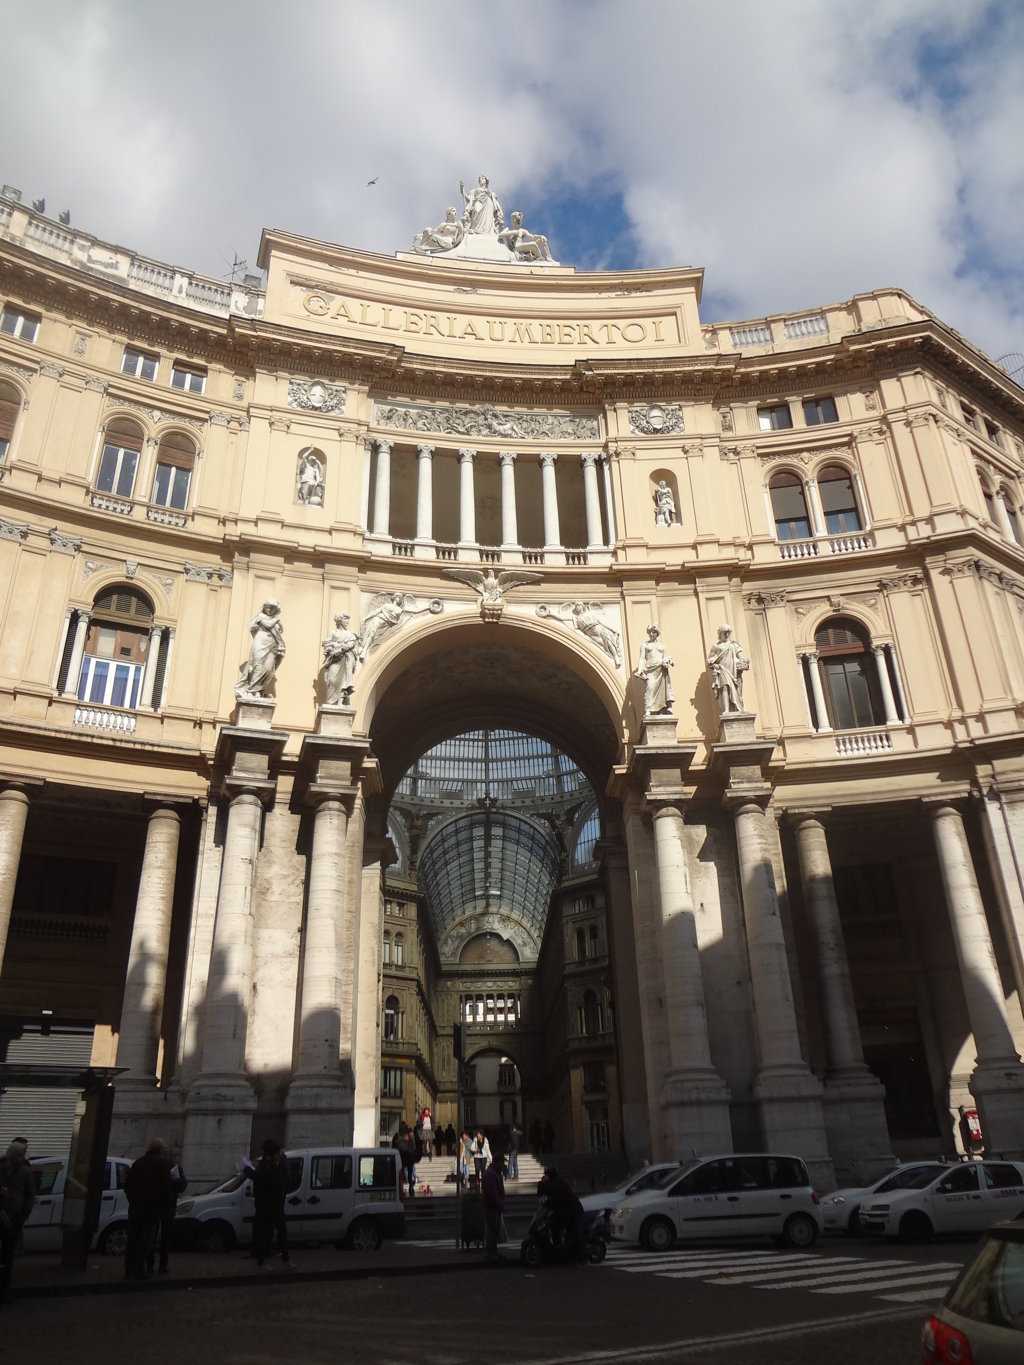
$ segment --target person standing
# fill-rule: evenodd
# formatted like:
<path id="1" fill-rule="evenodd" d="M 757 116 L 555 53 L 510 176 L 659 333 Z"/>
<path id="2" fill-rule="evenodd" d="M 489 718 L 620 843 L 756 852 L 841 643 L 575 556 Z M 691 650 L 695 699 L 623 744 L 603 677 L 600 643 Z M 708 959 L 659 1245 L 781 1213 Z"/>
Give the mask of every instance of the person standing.
<path id="1" fill-rule="evenodd" d="M 502 1237 L 503 1212 L 505 1204 L 505 1190 L 503 1176 L 503 1157 L 499 1153 L 492 1157 L 482 1177 L 481 1186 L 484 1214 L 485 1235 L 484 1240 L 485 1257 L 489 1260 L 499 1260 L 498 1244 Z"/>
<path id="2" fill-rule="evenodd" d="M 166 1145 L 160 1138 L 152 1138 L 144 1155 L 132 1164 L 125 1181 L 125 1191 L 129 1206 L 125 1266 L 125 1277 L 130 1280 L 148 1279 L 150 1258 L 153 1253 L 161 1221 L 174 1196 L 171 1174 L 171 1162 Z"/>
<path id="3" fill-rule="evenodd" d="M 474 1169 L 477 1179 L 481 1180 L 492 1157 L 490 1146 L 483 1129 L 479 1127 L 473 1145 L 473 1153 Z"/>
<path id="4" fill-rule="evenodd" d="M 457 1143 L 457 1135 L 453 1125 L 450 1120 L 445 1128 L 444 1135 L 446 1152 L 449 1157 L 456 1155 Z"/>
<path id="5" fill-rule="evenodd" d="M 421 1119 L 422 1143 L 426 1159 L 432 1159 L 434 1155 L 434 1133 L 430 1108 L 425 1108 L 422 1112 Z"/>
<path id="6" fill-rule="evenodd" d="M 8 1147 L 0 1166 L 0 1304 L 7 1299 L 13 1267 L 13 1259 L 22 1228 L 35 1202 L 35 1189 L 32 1174 L 26 1158 L 27 1143 L 15 1140 Z"/>
<path id="7" fill-rule="evenodd" d="M 539 1119 L 535 1118 L 531 1126 L 529 1133 L 529 1138 L 531 1150 L 535 1159 L 539 1160 L 542 1154 L 543 1148 L 543 1134 L 541 1125 Z"/>
<path id="8" fill-rule="evenodd" d="M 462 1136 L 460 1141 L 459 1170 L 460 1181 L 464 1183 L 468 1181 L 469 1174 L 474 1165 L 473 1140 L 468 1129 L 463 1130 Z"/>
<path id="9" fill-rule="evenodd" d="M 159 1273 L 169 1273 L 169 1255 L 173 1234 L 173 1226 L 176 1215 L 178 1197 L 187 1190 L 188 1182 L 180 1163 L 174 1159 L 173 1154 L 168 1155 L 172 1163 L 171 1168 L 172 1195 L 161 1216 L 158 1241 L 159 1245 Z M 156 1256 L 156 1245 L 148 1255 L 147 1270 L 152 1273 Z"/>
<path id="10" fill-rule="evenodd" d="M 407 1124 L 401 1120 L 397 1135 L 393 1140 L 392 1144 L 398 1152 L 402 1165 L 402 1171 L 406 1186 L 407 1195 L 411 1198 L 414 1194 L 416 1150 L 413 1135 Z"/>
<path id="11" fill-rule="evenodd" d="M 267 1139 L 263 1144 L 261 1157 L 256 1166 L 252 1180 L 255 1209 L 253 1231 L 254 1254 L 258 1266 L 263 1267 L 276 1231 L 283 1266 L 291 1266 L 285 1212 L 285 1201 L 288 1185 L 288 1173 L 282 1148 L 273 1139 Z"/>
<path id="12" fill-rule="evenodd" d="M 519 1175 L 518 1157 L 522 1141 L 522 1132 L 517 1122 L 513 1120 L 510 1128 L 508 1160 L 509 1168 L 509 1179 L 518 1181 Z"/>

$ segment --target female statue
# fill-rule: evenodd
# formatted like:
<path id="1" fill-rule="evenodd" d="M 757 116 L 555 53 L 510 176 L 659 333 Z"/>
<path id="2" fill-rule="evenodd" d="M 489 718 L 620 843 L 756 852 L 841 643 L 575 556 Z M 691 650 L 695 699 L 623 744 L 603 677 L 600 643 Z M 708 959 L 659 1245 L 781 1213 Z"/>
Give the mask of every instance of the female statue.
<path id="1" fill-rule="evenodd" d="M 460 190 L 465 206 L 462 218 L 462 223 L 467 233 L 478 234 L 497 234 L 504 225 L 502 208 L 497 198 L 490 189 L 488 177 L 482 174 L 478 178 L 477 186 L 467 195 L 464 182 L 460 181 Z"/>
<path id="2" fill-rule="evenodd" d="M 644 715 L 670 714 L 674 697 L 669 670 L 673 663 L 660 641 L 660 629 L 655 623 L 647 627 L 648 641 L 643 645 L 635 675 L 645 681 Z"/>
<path id="3" fill-rule="evenodd" d="M 240 698 L 247 696 L 269 696 L 271 687 L 274 682 L 278 663 L 285 653 L 282 622 L 280 616 L 280 605 L 276 599 L 268 599 L 249 624 L 252 641 L 247 661 L 241 667 L 241 676 L 235 688 L 235 695 Z"/>
<path id="4" fill-rule="evenodd" d="M 323 642 L 324 664 L 325 704 L 348 706 L 354 685 L 354 674 L 357 660 L 356 651 L 359 643 L 358 636 L 348 629 L 350 618 L 348 613 L 339 613 L 334 617 L 335 627 Z"/>

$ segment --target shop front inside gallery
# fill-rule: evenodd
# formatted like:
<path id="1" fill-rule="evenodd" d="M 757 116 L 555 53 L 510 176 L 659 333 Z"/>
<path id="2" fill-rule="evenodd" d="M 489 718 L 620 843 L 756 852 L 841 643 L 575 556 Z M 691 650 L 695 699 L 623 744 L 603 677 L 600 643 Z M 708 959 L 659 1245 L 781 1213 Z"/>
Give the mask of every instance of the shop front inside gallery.
<path id="1" fill-rule="evenodd" d="M 44 217 L 9 191 L 0 213 L 0 1063 L 118 1068 L 111 1151 L 137 1153 L 154 1132 L 176 1145 L 196 1182 L 225 1177 L 259 1141 L 374 1143 L 430 1107 L 435 1125 L 552 1126 L 557 1151 L 627 1162 L 761 1148 L 801 1154 L 820 1187 L 873 1175 L 899 1158 L 983 1151 L 1024 1157 L 1024 392 L 988 357 L 897 288 L 749 322 L 702 323 L 700 269 L 577 273 L 500 204 L 483 175 L 442 222 L 392 257 L 265 230 L 256 275 L 229 285 L 159 263 Z M 0 1097 L 2 1133 L 67 1146 L 75 1094 L 10 1085 Z M 459 1112 L 452 1028 L 460 1023 L 467 1053 Z"/>

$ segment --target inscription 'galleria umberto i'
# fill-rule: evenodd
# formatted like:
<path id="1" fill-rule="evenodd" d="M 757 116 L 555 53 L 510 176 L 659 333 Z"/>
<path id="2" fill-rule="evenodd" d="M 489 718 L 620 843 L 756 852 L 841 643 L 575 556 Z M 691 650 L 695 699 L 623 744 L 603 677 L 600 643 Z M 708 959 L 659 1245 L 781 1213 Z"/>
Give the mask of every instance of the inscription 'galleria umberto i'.
<path id="1" fill-rule="evenodd" d="M 678 319 L 670 315 L 648 319 L 553 320 L 490 317 L 398 307 L 356 300 L 318 290 L 303 292 L 302 307 L 308 315 L 378 331 L 464 342 L 475 341 L 514 346 L 578 346 L 609 347 L 680 342 Z"/>

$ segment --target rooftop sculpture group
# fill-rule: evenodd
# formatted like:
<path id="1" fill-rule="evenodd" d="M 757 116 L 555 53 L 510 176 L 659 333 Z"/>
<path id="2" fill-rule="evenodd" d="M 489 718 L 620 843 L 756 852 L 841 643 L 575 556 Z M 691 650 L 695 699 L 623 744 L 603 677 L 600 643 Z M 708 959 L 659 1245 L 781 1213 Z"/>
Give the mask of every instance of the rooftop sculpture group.
<path id="1" fill-rule="evenodd" d="M 518 211 L 513 212 L 506 227 L 502 206 L 490 186 L 488 176 L 480 174 L 476 186 L 467 192 L 464 182 L 460 182 L 460 192 L 464 206 L 461 216 L 453 205 L 447 209 L 444 221 L 435 227 L 427 227 L 413 238 L 412 250 L 418 254 L 441 256 L 445 255 L 499 261 L 554 264 L 546 236 L 528 231 L 523 224 L 523 214 Z"/>

